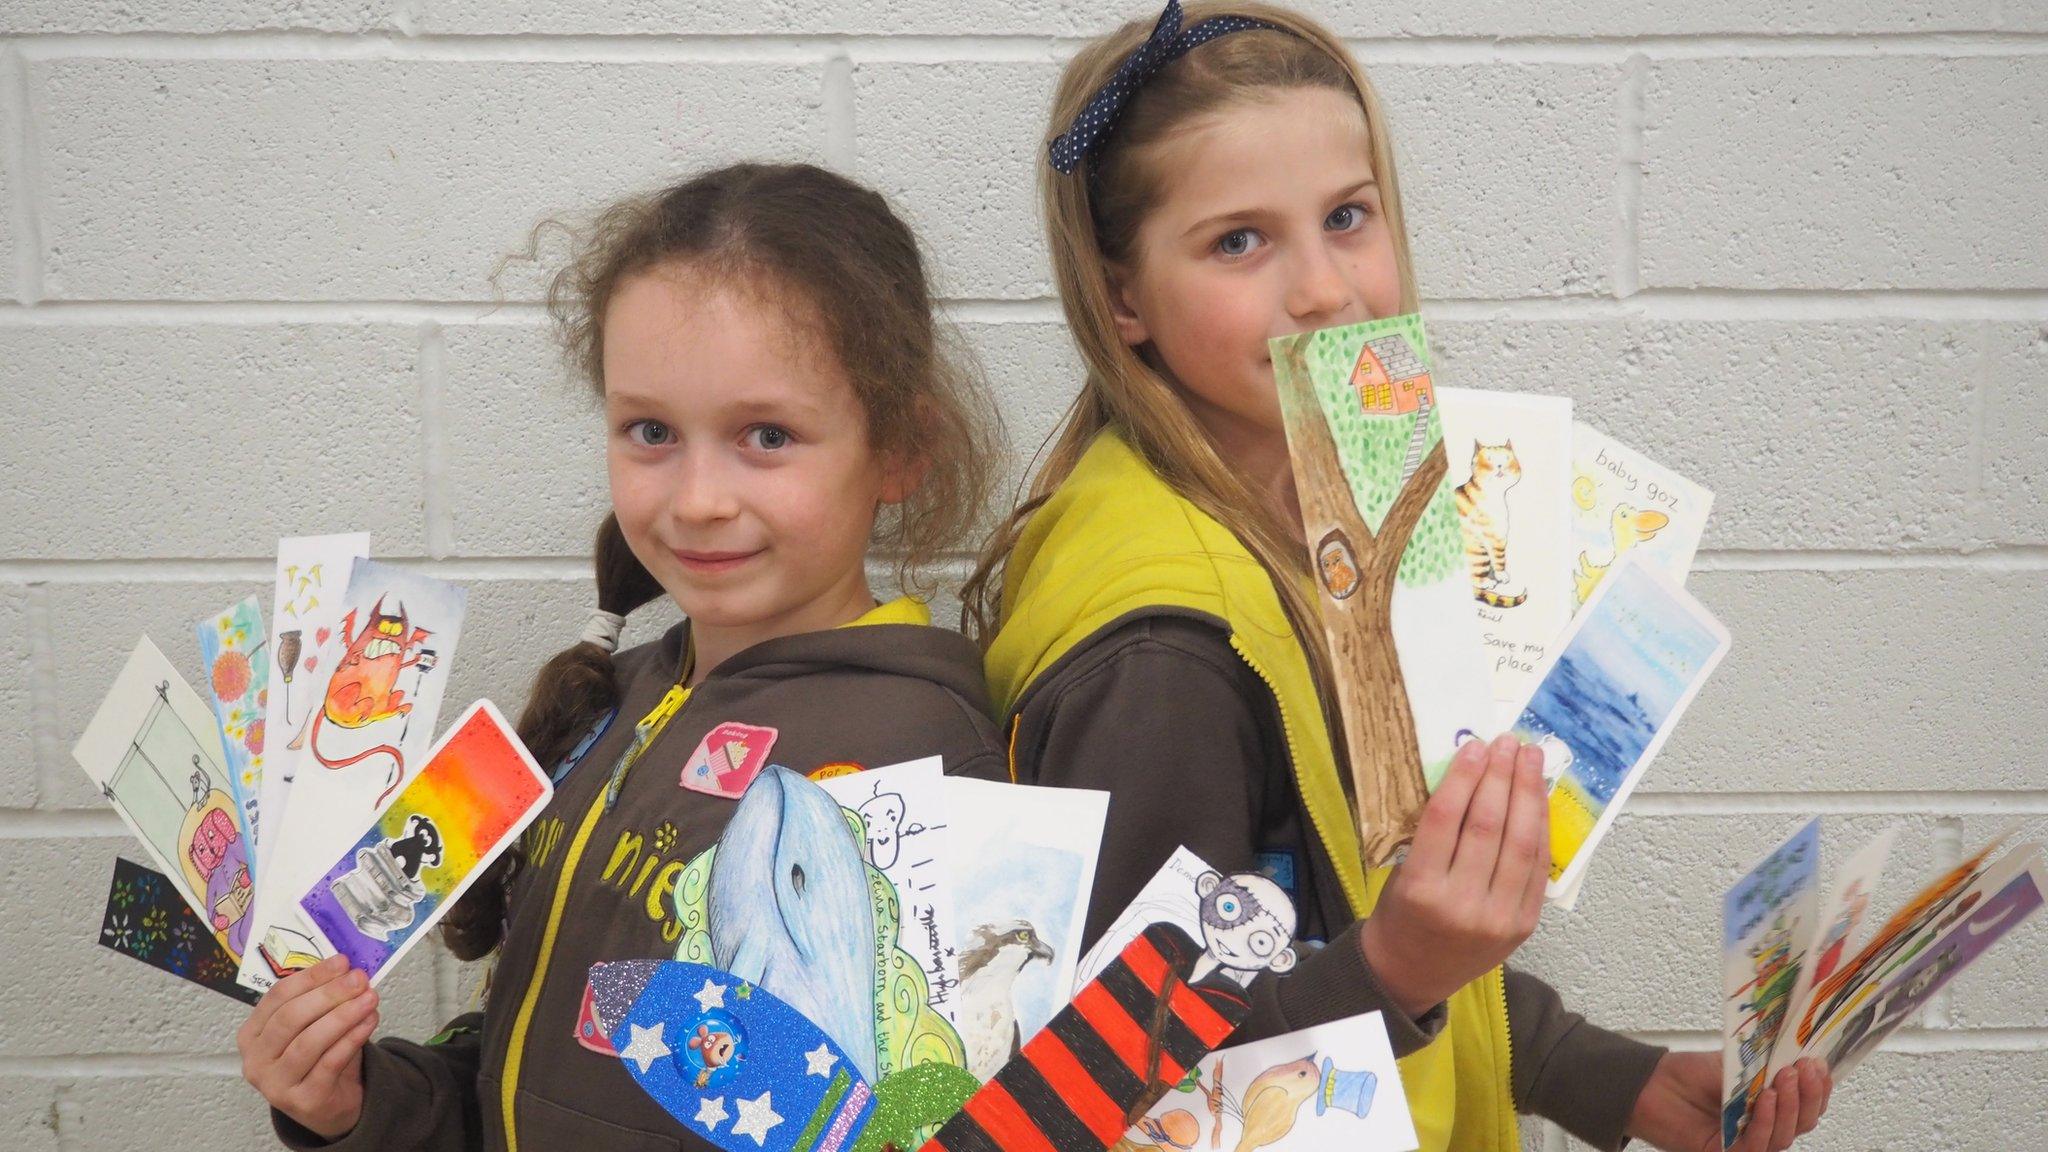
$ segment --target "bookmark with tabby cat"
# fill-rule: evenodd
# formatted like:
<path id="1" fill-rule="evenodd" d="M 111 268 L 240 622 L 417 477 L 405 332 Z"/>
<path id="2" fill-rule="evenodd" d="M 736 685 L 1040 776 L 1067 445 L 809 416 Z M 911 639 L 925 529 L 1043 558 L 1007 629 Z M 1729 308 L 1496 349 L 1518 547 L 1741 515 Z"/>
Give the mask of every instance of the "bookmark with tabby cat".
<path id="1" fill-rule="evenodd" d="M 1567 398 L 1446 388 L 1439 389 L 1446 450 L 1463 535 L 1464 557 L 1494 697 L 1504 710 L 1529 695 L 1548 656 L 1551 643 L 1570 618 L 1573 607 L 1566 575 L 1572 401 Z"/>

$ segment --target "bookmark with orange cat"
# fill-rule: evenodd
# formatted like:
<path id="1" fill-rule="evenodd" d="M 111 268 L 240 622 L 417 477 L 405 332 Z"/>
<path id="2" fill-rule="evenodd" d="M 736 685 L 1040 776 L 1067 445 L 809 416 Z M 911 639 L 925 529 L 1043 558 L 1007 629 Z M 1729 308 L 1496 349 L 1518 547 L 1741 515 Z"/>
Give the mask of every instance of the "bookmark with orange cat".
<path id="1" fill-rule="evenodd" d="M 1464 565 L 1495 701 L 1504 711 L 1527 696 L 1546 665 L 1549 647 L 1575 611 L 1567 568 L 1569 537 L 1567 499 L 1571 476 L 1572 402 L 1569 398 L 1445 387 L 1439 390 L 1448 469 L 1446 482 L 1453 486 L 1462 533 Z"/>

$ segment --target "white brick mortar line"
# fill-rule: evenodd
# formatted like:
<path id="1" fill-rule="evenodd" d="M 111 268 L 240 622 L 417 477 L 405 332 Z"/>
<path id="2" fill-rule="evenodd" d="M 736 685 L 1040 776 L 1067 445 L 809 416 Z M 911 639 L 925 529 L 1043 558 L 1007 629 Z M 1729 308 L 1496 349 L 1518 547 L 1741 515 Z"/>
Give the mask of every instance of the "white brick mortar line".
<path id="1" fill-rule="evenodd" d="M 1618 135 L 1616 189 L 1617 206 L 1613 295 L 1624 299 L 1635 295 L 1640 288 L 1640 251 L 1639 228 L 1642 187 L 1645 90 L 1649 65 L 1646 56 L 1635 54 L 1628 59 L 1624 78 L 1617 95 L 1617 131 Z"/>
<path id="2" fill-rule="evenodd" d="M 1625 815 L 1642 818 L 1705 818 L 1738 815 L 1872 814 L 1877 815 L 1962 817 L 1967 816 L 2048 816 L 2048 784 L 2039 790 L 1817 791 L 1755 792 L 1717 791 L 1712 792 L 1640 791 L 1630 799 Z"/>
<path id="3" fill-rule="evenodd" d="M 842 172 L 853 173 L 858 161 L 856 94 L 854 84 L 854 61 L 844 52 L 835 52 L 825 62 L 821 99 L 824 115 L 824 157 L 828 165 Z"/>
<path id="4" fill-rule="evenodd" d="M 440 323 L 428 321 L 420 326 L 415 378 L 421 410 L 421 459 L 425 548 L 429 555 L 438 559 L 447 556 L 454 535 L 453 516 L 447 489 L 445 396 L 448 374 L 446 338 Z"/>
<path id="5" fill-rule="evenodd" d="M 757 60 L 804 61 L 843 51 L 861 63 L 1043 62 L 1064 60 L 1090 41 L 1090 36 L 1031 34 L 688 33 L 684 32 L 411 34 L 381 29 L 358 32 L 263 30 L 195 33 L 159 32 L 96 32 L 28 33 L 5 37 L 36 58 L 88 56 L 178 59 L 388 59 L 663 62 Z M 1638 52 L 1657 59 L 1928 56 L 2003 56 L 2048 54 L 2048 33 L 1975 31 L 1924 33 L 1878 32 L 1767 34 L 1524 36 L 1452 35 L 1350 38 L 1347 42 L 1368 64 L 1619 64 Z"/>
<path id="6" fill-rule="evenodd" d="M 1421 306 L 1427 319 L 1456 322 L 1584 322 L 1642 320 L 1657 322 L 1839 322 L 1843 321 L 2048 322 L 2048 290 L 1745 290 L 1648 288 L 1622 299 L 1601 295 L 1499 299 L 1427 298 Z M 249 301 L 240 300 L 46 301 L 30 306 L 0 301 L 0 329 L 21 327 L 312 324 L 413 324 L 534 326 L 548 322 L 539 302 L 368 300 Z M 954 322 L 983 324 L 1063 322 L 1056 298 L 1019 299 L 949 298 L 938 302 Z"/>
<path id="7" fill-rule="evenodd" d="M 241 1060 L 235 1055 L 196 1053 L 108 1053 L 100 1054 L 38 1056 L 0 1056 L 0 1076 L 60 1080 L 158 1076 L 168 1074 L 193 1074 L 240 1078 Z M 220 1003 L 224 1011 L 235 1006 L 223 997 Z"/>

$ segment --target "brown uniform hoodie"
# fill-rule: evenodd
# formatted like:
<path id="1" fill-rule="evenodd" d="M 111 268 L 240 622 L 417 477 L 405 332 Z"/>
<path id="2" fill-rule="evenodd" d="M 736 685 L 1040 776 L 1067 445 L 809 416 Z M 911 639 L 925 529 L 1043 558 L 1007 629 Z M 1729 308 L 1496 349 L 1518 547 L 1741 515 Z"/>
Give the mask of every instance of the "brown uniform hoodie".
<path id="1" fill-rule="evenodd" d="M 878 609 L 855 626 L 774 639 L 738 653 L 709 673 L 625 775 L 614 804 L 605 804 L 607 782 L 642 717 L 680 680 L 687 650 L 687 625 L 615 657 L 621 697 L 615 722 L 560 784 L 553 801 L 522 839 L 526 860 L 509 888 L 509 921 L 483 1013 L 466 1014 L 428 1044 L 386 1039 L 364 1049 L 364 1111 L 354 1131 L 330 1145 L 275 1112 L 277 1134 L 291 1147 L 405 1152 L 416 1149 L 605 1149 L 610 1152 L 712 1148 L 665 1113 L 633 1080 L 618 1058 L 583 1047 L 575 1034 L 588 970 L 595 961 L 673 957 L 681 929 L 672 893 L 686 863 L 716 842 L 737 803 L 680 787 L 681 768 L 712 727 L 730 721 L 777 730 L 767 761 L 807 774 L 834 762 L 873 767 L 939 754 L 948 772 L 1001 778 L 1005 753 L 988 711 L 979 652 L 956 632 L 877 620 L 930 619 L 922 608 L 899 601 Z"/>

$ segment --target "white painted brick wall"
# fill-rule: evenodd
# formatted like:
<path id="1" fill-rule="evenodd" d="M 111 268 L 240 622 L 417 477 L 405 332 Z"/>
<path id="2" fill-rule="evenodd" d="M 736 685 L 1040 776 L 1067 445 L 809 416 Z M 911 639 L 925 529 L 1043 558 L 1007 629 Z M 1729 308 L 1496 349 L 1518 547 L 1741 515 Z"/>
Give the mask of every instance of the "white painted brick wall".
<path id="1" fill-rule="evenodd" d="M 533 269 L 489 275 L 537 219 L 741 155 L 821 160 L 879 185 L 920 228 L 961 331 L 989 367 L 1018 454 L 1029 455 L 1077 385 L 1034 220 L 1033 145 L 1060 61 L 1117 16 L 1076 0 L 646 0 L 618 6 L 562 0 L 12 0 L 0 5 L 0 363 L 10 405 L 0 556 L 0 1147 L 67 1150 L 263 1144 L 262 1112 L 235 1075 L 235 1006 L 107 954 L 92 939 L 109 859 L 125 842 L 67 752 L 137 631 L 178 648 L 196 617 L 264 583 L 277 534 L 368 526 L 382 553 L 465 582 L 473 607 L 454 693 L 516 706 L 534 663 L 573 634 L 590 597 L 582 552 L 605 499 L 589 400 L 565 382 L 541 321 Z M 1531 0 L 1397 0 L 1384 6 L 1319 0 L 1303 5 L 1353 39 L 1387 100 L 1404 168 L 1420 274 L 1446 375 L 1460 384 L 1571 393 L 1587 418 L 1699 477 L 1720 495 L 1694 587 L 1726 620 L 1737 645 L 1595 866 L 1583 912 L 1550 918 L 1526 957 L 1597 1019 L 1681 1046 L 1714 1043 L 1714 899 L 1737 870 L 1806 812 L 1831 811 L 1831 858 L 1888 822 L 1909 828 L 1892 894 L 2014 816 L 2048 834 L 2048 778 L 2037 749 L 2048 719 L 2048 240 L 2048 5 L 2030 0 Z M 2005 946 L 1844 1087 L 1816 1149 L 2047 1148 L 2047 922 Z M 393 978 L 386 1030 L 417 1037 L 460 1008 L 471 975 L 437 953 Z M 293 413 L 289 439 L 260 428 L 239 406 Z M 1570 1142 L 1532 1124 L 1528 1146 L 1562 1152 Z M 673 610 L 633 623 L 648 636 Z"/>

